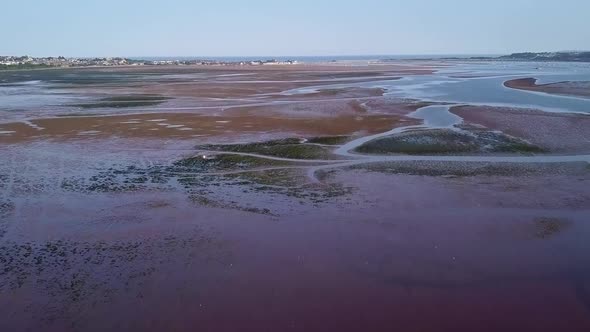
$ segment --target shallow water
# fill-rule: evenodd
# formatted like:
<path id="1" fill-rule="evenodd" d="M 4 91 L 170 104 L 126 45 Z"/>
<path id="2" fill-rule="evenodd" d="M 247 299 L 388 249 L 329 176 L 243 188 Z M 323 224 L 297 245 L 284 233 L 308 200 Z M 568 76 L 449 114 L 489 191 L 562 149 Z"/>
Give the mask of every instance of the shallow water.
<path id="1" fill-rule="evenodd" d="M 567 81 L 590 81 L 590 64 L 570 63 L 544 63 L 526 62 L 522 63 L 496 62 L 485 62 L 482 63 L 456 64 L 448 68 L 443 69 L 431 75 L 423 75 L 407 76 L 399 80 L 380 80 L 372 82 L 333 85 L 289 90 L 286 94 L 308 93 L 320 89 L 342 88 L 349 87 L 386 88 L 389 96 L 435 102 L 447 103 L 530 108 L 551 112 L 565 112 L 590 113 L 590 98 L 562 96 L 519 90 L 508 88 L 503 85 L 505 81 L 514 79 L 531 77 L 538 78 L 540 84 Z"/>
<path id="2" fill-rule="evenodd" d="M 423 107 L 407 115 L 410 117 L 423 120 L 423 125 L 432 128 L 451 128 L 456 125 L 461 123 L 463 121 L 462 118 L 448 111 L 451 106 L 447 105 L 434 105 L 430 106 Z"/>

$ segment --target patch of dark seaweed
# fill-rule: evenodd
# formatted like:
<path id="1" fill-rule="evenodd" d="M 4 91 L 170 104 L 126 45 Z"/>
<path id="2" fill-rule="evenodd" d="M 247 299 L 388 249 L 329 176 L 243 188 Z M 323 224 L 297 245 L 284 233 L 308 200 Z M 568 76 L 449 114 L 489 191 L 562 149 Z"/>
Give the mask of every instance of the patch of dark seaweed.
<path id="1" fill-rule="evenodd" d="M 233 174 L 218 175 L 205 177 L 201 176 L 184 177 L 179 180 L 191 199 L 196 203 L 203 206 L 233 209 L 255 213 L 274 215 L 269 209 L 264 206 L 255 207 L 250 205 L 245 207 L 234 201 L 227 202 L 223 194 L 219 197 L 220 189 L 233 187 L 244 193 L 249 193 L 255 195 L 259 193 L 289 197 L 295 199 L 301 204 L 311 203 L 316 204 L 327 202 L 335 198 L 350 194 L 353 189 L 336 183 L 310 184 L 304 172 L 294 169 L 282 169 L 280 170 L 266 170 L 245 172 Z"/>
<path id="2" fill-rule="evenodd" d="M 139 237 L 133 241 L 89 242 L 79 242 L 67 240 L 54 240 L 40 243 L 5 241 L 0 246 L 0 292 L 6 296 L 23 288 L 50 298 L 51 305 L 36 302 L 37 314 L 48 320 L 59 318 L 66 318 L 73 306 L 77 310 L 89 310 L 96 301 L 110 302 L 113 295 L 129 293 L 127 296 L 137 296 L 136 292 L 141 292 L 141 286 L 153 273 L 164 268 L 167 264 L 182 261 L 191 262 L 197 259 L 212 263 L 225 265 L 231 256 L 220 241 L 211 234 L 196 228 L 180 234 L 164 234 L 154 237 Z M 52 308 L 63 308 L 56 310 L 46 310 L 48 305 Z"/>
<path id="3" fill-rule="evenodd" d="M 3 188 L 6 184 L 8 182 L 9 176 L 6 174 L 0 174 L 0 188 Z"/>
<path id="4" fill-rule="evenodd" d="M 281 166 L 290 167 L 293 163 L 249 156 L 226 154 L 205 157 L 197 156 L 177 160 L 168 166 L 160 165 L 142 168 L 131 165 L 126 167 L 113 167 L 99 172 L 86 178 L 70 178 L 63 180 L 61 186 L 63 190 L 86 193 L 112 193 L 145 190 L 166 190 L 178 188 L 184 191 L 189 199 L 202 206 L 235 209 L 254 213 L 271 214 L 265 206 L 243 206 L 235 201 L 227 202 L 224 197 L 226 188 L 234 188 L 228 192 L 239 191 L 255 193 L 260 192 L 297 198 L 302 201 L 317 203 L 349 193 L 350 189 L 336 184 L 310 185 L 305 171 L 295 168 L 265 169 L 263 167 Z"/>
<path id="5" fill-rule="evenodd" d="M 65 191 L 92 193 L 93 192 L 126 192 L 142 190 L 152 187 L 156 187 L 168 183 L 170 177 L 164 174 L 157 166 L 146 170 L 140 169 L 134 166 L 129 166 L 125 168 L 109 168 L 87 178 L 73 177 L 62 180 L 61 187 Z"/>
<path id="6" fill-rule="evenodd" d="M 5 220 L 6 216 L 7 217 L 14 211 L 15 207 L 13 203 L 9 201 L 0 201 L 0 239 L 2 239 L 6 233 L 7 229 L 6 231 L 7 226 Z"/>
<path id="7" fill-rule="evenodd" d="M 571 226 L 571 222 L 569 220 L 560 218 L 555 218 L 544 217 L 540 218 L 536 218 L 533 222 L 535 227 L 535 238 L 546 239 L 552 237 L 562 232 Z"/>
<path id="8" fill-rule="evenodd" d="M 15 207 L 13 203 L 9 201 L 0 201 L 0 218 L 7 216 L 9 214 L 13 211 Z"/>
<path id="9" fill-rule="evenodd" d="M 202 188 L 198 190 L 193 190 L 189 187 L 186 188 L 189 189 L 189 198 L 192 202 L 202 206 L 214 208 L 229 209 L 242 211 L 252 213 L 266 215 L 277 216 L 272 213 L 270 209 L 266 208 L 261 208 L 249 206 L 243 206 L 234 201 L 229 202 L 219 199 L 214 199 L 209 196 L 214 193 L 206 189 Z"/>
<path id="10" fill-rule="evenodd" d="M 189 199 L 193 202 L 203 206 L 212 207 L 217 207 L 215 208 L 223 207 L 223 204 L 211 199 L 204 195 L 200 194 L 193 194 L 189 196 Z"/>
<path id="11" fill-rule="evenodd" d="M 286 169 L 284 170 L 269 170 L 228 175 L 224 176 L 234 179 L 240 179 L 246 181 L 255 192 L 262 192 L 283 195 L 298 199 L 301 203 L 310 202 L 315 204 L 324 203 L 336 198 L 348 195 L 352 192 L 353 188 L 345 186 L 339 183 L 309 183 L 308 179 L 304 173 L 299 170 Z"/>
<path id="12" fill-rule="evenodd" d="M 306 182 L 308 180 L 300 172 L 289 169 L 278 169 L 276 170 L 254 171 L 227 175 L 224 177 L 228 178 L 245 180 L 258 185 L 289 187 L 294 187 Z"/>

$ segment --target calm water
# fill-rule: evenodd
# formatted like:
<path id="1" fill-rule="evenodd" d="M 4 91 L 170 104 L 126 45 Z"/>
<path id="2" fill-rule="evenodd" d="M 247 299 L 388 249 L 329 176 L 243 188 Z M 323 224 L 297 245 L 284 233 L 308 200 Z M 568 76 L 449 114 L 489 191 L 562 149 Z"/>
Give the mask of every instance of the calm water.
<path id="1" fill-rule="evenodd" d="M 387 80 L 371 82 L 322 86 L 322 89 L 360 86 L 365 87 L 378 87 L 387 89 L 389 95 L 398 97 L 445 103 L 533 108 L 553 112 L 573 112 L 590 113 L 590 99 L 577 97 L 559 96 L 512 89 L 503 86 L 504 82 L 512 79 L 532 77 L 539 79 L 539 83 L 548 83 L 564 81 L 590 81 L 590 64 L 572 63 L 538 63 L 532 62 L 522 63 L 489 62 L 481 63 L 458 64 L 439 71 L 432 75 L 421 75 L 404 77 L 400 80 Z M 285 92 L 289 94 L 306 93 L 321 87 L 309 87 L 302 89 L 295 89 Z"/>

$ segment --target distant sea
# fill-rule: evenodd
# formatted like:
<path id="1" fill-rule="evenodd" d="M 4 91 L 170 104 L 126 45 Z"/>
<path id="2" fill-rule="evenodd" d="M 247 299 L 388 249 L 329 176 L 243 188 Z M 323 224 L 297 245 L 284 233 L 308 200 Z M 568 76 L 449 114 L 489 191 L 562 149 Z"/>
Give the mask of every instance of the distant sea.
<path id="1" fill-rule="evenodd" d="M 463 58 L 489 56 L 497 56 L 499 55 L 463 54 L 452 54 L 444 55 L 438 54 L 436 55 L 358 55 L 336 56 L 219 56 L 213 57 L 209 56 L 183 56 L 171 57 L 173 56 L 159 57 L 147 56 L 127 57 L 132 59 L 156 61 L 168 61 L 179 60 L 183 61 L 194 60 L 211 60 L 233 62 L 265 60 L 269 60 L 274 59 L 280 61 L 293 60 L 306 63 L 319 63 L 338 61 L 364 61 L 389 60 L 433 59 L 448 58 Z"/>

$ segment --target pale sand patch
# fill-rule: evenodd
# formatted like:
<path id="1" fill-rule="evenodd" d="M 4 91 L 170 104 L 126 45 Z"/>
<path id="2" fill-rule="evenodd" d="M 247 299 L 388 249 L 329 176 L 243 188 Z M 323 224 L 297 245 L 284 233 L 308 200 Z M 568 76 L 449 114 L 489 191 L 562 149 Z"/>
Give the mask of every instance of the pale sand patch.
<path id="1" fill-rule="evenodd" d="M 97 131 L 92 130 L 88 131 L 84 131 L 78 132 L 77 136 L 78 135 L 96 135 L 100 133 L 101 133 L 101 131 Z"/>
<path id="2" fill-rule="evenodd" d="M 25 121 L 23 121 L 23 123 L 37 130 L 44 130 L 45 128 L 39 126 L 27 120 Z"/>

